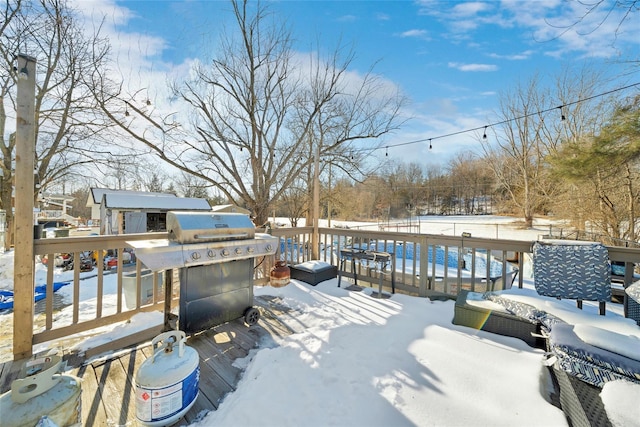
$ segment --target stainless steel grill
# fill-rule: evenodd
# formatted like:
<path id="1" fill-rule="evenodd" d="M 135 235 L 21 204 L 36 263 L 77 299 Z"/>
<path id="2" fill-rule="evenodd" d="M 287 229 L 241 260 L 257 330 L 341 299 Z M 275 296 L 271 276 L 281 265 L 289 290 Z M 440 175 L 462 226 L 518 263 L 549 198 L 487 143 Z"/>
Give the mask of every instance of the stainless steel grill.
<path id="1" fill-rule="evenodd" d="M 160 270 L 218 263 L 244 259 L 248 259 L 275 254 L 279 239 L 267 234 L 255 233 L 255 227 L 247 215 L 231 213 L 191 212 L 178 212 L 168 211 L 167 216 L 167 230 L 169 235 L 169 239 L 162 239 L 128 242 L 136 251 L 136 256 L 149 268 L 153 270 Z"/>
<path id="2" fill-rule="evenodd" d="M 255 227 L 248 216 L 234 213 L 188 212 L 167 212 L 167 228 L 169 239 L 127 242 L 136 249 L 136 256 L 152 271 L 180 268 L 180 298 L 179 329 L 189 333 L 194 333 L 243 316 L 250 325 L 258 321 L 259 313 L 253 306 L 253 271 L 256 258 L 275 254 L 278 242 L 277 238 L 267 234 L 255 233 Z"/>

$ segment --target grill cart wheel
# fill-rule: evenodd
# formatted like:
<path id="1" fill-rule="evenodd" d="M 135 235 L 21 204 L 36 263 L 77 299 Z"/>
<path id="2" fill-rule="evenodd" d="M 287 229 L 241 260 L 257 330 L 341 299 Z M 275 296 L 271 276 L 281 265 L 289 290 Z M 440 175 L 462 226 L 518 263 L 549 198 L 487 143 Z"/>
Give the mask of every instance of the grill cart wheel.
<path id="1" fill-rule="evenodd" d="M 245 312 L 244 317 L 245 322 L 250 326 L 251 326 L 255 325 L 258 321 L 260 317 L 260 313 L 257 309 L 253 307 L 249 307 Z"/>

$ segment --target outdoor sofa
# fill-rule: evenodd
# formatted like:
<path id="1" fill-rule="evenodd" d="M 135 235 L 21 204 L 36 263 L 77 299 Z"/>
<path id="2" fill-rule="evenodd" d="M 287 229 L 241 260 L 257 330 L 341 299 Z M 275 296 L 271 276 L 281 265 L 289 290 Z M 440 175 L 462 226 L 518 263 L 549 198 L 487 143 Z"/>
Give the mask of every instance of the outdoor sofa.
<path id="1" fill-rule="evenodd" d="M 611 425 L 600 396 L 601 388 L 609 381 L 627 381 L 640 387 L 640 311 L 635 309 L 640 302 L 640 281 L 626 288 L 625 314 L 633 318 L 622 319 L 574 309 L 559 299 L 576 299 L 581 310 L 583 299 L 599 302 L 599 313 L 603 314 L 604 303 L 611 299 L 610 270 L 602 267 L 609 265 L 602 245 L 592 242 L 553 242 L 534 246 L 534 279 L 536 291 L 527 294 L 526 290 L 479 293 L 461 292 L 455 304 L 453 323 L 521 339 L 533 347 L 546 349 L 546 361 L 558 390 L 560 404 L 572 426 L 598 427 Z"/>

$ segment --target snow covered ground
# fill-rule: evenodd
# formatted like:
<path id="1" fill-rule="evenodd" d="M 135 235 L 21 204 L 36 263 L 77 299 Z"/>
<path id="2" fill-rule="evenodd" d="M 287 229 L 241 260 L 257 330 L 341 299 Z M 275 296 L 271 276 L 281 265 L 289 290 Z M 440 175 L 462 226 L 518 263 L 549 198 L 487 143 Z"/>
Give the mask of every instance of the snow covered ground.
<path id="1" fill-rule="evenodd" d="M 374 298 L 369 287 L 358 293 L 338 288 L 336 279 L 320 283 L 316 288 L 294 280 L 285 288 L 255 287 L 255 294 L 277 297 L 293 310 L 286 321 L 295 333 L 277 342 L 265 342 L 238 363 L 246 370 L 236 391 L 228 395 L 217 410 L 203 417 L 195 426 L 277 425 L 282 426 L 355 426 L 567 426 L 564 414 L 545 400 L 543 352 L 529 347 L 522 341 L 451 324 L 455 304 L 396 294 L 387 299 Z M 640 426 L 640 387 L 620 381 L 607 383 L 601 395 L 610 418 L 616 426 Z M 163 321 L 160 313 L 156 319 L 136 315 L 131 323 L 89 338 L 78 345 L 84 348 L 96 345 L 113 337 L 130 333 L 130 328 Z M 96 280 L 84 279 L 81 310 L 91 314 Z M 9 261 L 11 254 L 0 255 L 0 288 L 12 287 Z M 115 275 L 105 276 L 105 296 L 115 299 Z M 621 308 L 609 303 L 607 316 L 621 319 Z M 71 286 L 59 290 L 63 299 L 70 298 Z M 595 313 L 598 308 L 585 302 L 585 311 Z M 65 308 L 56 317 L 62 321 L 68 314 Z M 566 310 L 576 310 L 574 304 L 566 302 Z M 4 313 L 0 317 L 3 324 L 10 314 Z M 525 280 L 526 287 L 531 287 L 531 280 Z M 515 234 L 500 238 L 517 238 Z M 57 275 L 55 281 L 66 279 Z M 477 217 L 486 222 L 489 217 Z"/>

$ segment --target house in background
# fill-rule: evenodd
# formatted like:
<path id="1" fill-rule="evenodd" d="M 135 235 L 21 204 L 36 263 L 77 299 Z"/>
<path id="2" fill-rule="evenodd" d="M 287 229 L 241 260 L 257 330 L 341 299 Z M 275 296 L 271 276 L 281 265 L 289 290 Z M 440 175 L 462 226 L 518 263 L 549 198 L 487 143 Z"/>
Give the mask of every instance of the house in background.
<path id="1" fill-rule="evenodd" d="M 44 228 L 58 227 L 62 227 L 69 224 L 72 225 L 77 225 L 78 220 L 67 213 L 67 209 L 71 208 L 70 202 L 71 202 L 75 199 L 69 195 L 47 194 L 49 193 L 40 195 L 38 201 L 42 208 L 36 208 L 37 216 L 37 223 L 42 224 Z"/>
<path id="2" fill-rule="evenodd" d="M 92 208 L 92 225 L 100 224 L 100 234 L 119 234 L 142 233 L 150 231 L 166 231 L 166 212 L 170 210 L 192 210 L 211 211 L 211 207 L 206 199 L 196 198 L 186 198 L 178 197 L 174 194 L 123 190 L 116 190 L 92 188 L 86 205 Z"/>

